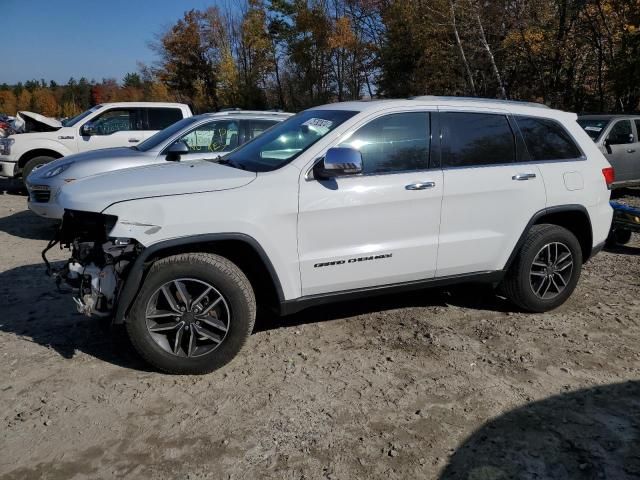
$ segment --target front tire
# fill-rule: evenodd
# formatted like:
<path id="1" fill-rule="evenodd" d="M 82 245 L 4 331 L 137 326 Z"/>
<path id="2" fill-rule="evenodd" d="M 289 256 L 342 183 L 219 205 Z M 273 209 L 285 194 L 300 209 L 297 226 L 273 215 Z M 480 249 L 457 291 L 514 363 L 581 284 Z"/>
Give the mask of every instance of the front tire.
<path id="1" fill-rule="evenodd" d="M 503 284 L 503 290 L 508 299 L 521 309 L 530 312 L 543 312 L 551 310 L 561 305 L 569 298 L 576 286 L 579 279 L 582 265 L 582 251 L 579 243 L 575 236 L 568 230 L 560 226 L 548 224 L 534 225 L 527 234 L 525 241 L 507 274 Z"/>
<path id="2" fill-rule="evenodd" d="M 32 172 L 34 170 L 56 159 L 54 157 L 46 156 L 39 156 L 33 158 L 27 162 L 23 168 L 22 173 L 22 182 L 26 185 L 26 181 L 28 177 Z"/>
<path id="3" fill-rule="evenodd" d="M 252 332 L 255 320 L 256 304 L 253 290 L 246 276 L 235 264 L 218 255 L 202 253 L 190 253 L 167 257 L 153 264 L 133 305 L 126 325 L 128 334 L 134 347 L 145 360 L 159 370 L 175 374 L 205 374 L 224 366 L 234 358 L 241 349 Z"/>

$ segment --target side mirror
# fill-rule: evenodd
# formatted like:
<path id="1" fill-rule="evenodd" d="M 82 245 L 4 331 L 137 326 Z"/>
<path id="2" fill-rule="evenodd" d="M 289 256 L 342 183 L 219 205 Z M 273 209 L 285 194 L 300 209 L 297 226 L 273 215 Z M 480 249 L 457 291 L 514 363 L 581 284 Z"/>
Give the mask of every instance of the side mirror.
<path id="1" fill-rule="evenodd" d="M 335 147 L 328 150 L 323 160 L 316 165 L 314 169 L 314 178 L 325 179 L 362 173 L 363 168 L 361 152 L 355 149 L 346 147 Z"/>
<path id="2" fill-rule="evenodd" d="M 92 136 L 97 134 L 95 127 L 95 125 L 91 122 L 87 122 L 82 126 L 81 131 L 82 136 Z"/>
<path id="3" fill-rule="evenodd" d="M 183 141 L 177 141 L 169 147 L 166 157 L 166 161 L 179 161 L 182 155 L 187 155 L 190 151 L 188 145 Z"/>

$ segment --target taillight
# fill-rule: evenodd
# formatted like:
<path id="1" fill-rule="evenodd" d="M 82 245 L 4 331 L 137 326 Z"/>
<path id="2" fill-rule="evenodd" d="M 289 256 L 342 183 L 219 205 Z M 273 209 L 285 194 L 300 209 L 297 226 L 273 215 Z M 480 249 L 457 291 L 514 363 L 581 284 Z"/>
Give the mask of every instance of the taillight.
<path id="1" fill-rule="evenodd" d="M 602 168 L 602 173 L 604 177 L 607 188 L 611 189 L 611 185 L 615 180 L 615 172 L 613 167 Z"/>

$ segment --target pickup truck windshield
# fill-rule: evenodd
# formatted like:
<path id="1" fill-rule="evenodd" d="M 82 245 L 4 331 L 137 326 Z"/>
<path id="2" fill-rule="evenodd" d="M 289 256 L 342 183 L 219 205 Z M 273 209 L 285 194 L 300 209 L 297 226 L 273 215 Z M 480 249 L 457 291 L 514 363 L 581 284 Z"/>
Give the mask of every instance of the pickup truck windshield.
<path id="1" fill-rule="evenodd" d="M 263 134 L 230 153 L 224 157 L 225 163 L 243 169 L 256 172 L 273 171 L 287 164 L 342 123 L 358 113 L 354 111 L 338 110 L 307 110 L 271 128 Z"/>
<path id="2" fill-rule="evenodd" d="M 195 117 L 191 117 L 185 118 L 156 133 L 144 141 L 133 149 L 146 152 L 154 148 L 163 143 L 177 133 L 202 119 L 202 117 L 197 116 Z"/>
<path id="3" fill-rule="evenodd" d="M 69 127 L 73 126 L 86 117 L 97 110 L 102 107 L 101 105 L 97 105 L 86 111 L 76 116 L 66 120 L 62 121 L 62 125 L 65 127 Z"/>
<path id="4" fill-rule="evenodd" d="M 603 132 L 610 121 L 609 119 L 578 119 L 577 122 L 586 132 L 590 136 L 594 142 L 598 141 L 601 134 Z"/>

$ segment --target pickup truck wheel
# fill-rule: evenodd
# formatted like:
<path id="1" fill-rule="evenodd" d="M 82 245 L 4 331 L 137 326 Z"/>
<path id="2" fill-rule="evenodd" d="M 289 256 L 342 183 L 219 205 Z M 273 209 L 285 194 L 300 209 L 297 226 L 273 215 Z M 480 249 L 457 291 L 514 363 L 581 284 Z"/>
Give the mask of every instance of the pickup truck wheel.
<path id="1" fill-rule="evenodd" d="M 503 290 L 509 300 L 522 309 L 531 312 L 544 312 L 555 308 L 564 303 L 574 290 L 579 279 L 582 265 L 582 252 L 579 242 L 571 232 L 560 226 L 548 224 L 541 224 L 532 227 L 527 236 L 503 283 Z"/>
<path id="2" fill-rule="evenodd" d="M 54 157 L 46 156 L 39 156 L 33 158 L 26 163 L 22 170 L 22 180 L 23 184 L 26 184 L 27 177 L 29 176 L 32 171 L 54 160 Z"/>
<path id="3" fill-rule="evenodd" d="M 242 271 L 230 261 L 217 255 L 201 253 L 188 253 L 168 257 L 154 263 L 133 306 L 126 325 L 131 342 L 140 355 L 153 366 L 165 372 L 179 374 L 204 374 L 224 366 L 240 351 L 253 329 L 256 311 L 255 297 L 250 283 Z"/>

